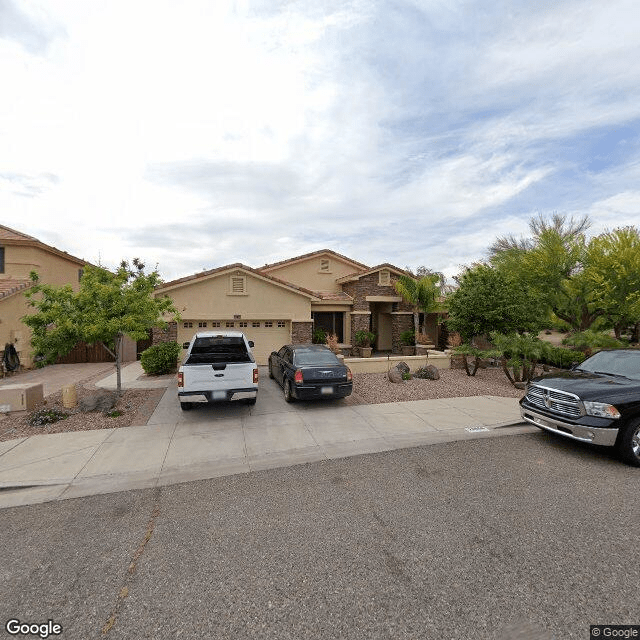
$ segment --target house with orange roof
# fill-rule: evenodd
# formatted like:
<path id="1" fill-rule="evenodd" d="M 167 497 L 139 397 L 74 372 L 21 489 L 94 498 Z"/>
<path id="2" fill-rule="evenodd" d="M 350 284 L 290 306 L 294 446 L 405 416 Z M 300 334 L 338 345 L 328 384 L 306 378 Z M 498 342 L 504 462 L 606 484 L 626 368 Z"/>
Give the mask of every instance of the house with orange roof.
<path id="1" fill-rule="evenodd" d="M 37 272 L 42 283 L 58 286 L 71 284 L 75 291 L 78 287 L 83 268 L 88 262 L 44 243 L 33 237 L 0 224 L 0 351 L 8 343 L 15 347 L 22 365 L 26 367 L 32 366 L 33 360 L 30 345 L 31 331 L 20 319 L 30 311 L 24 293 L 32 284 L 29 276 L 32 271 Z"/>
<path id="2" fill-rule="evenodd" d="M 372 331 L 376 336 L 375 349 L 382 352 L 401 353 L 400 333 L 414 328 L 413 317 L 414 307 L 399 296 L 394 286 L 397 279 L 409 272 L 388 263 L 371 267 L 328 249 L 323 249 L 257 268 L 238 263 L 228 265 L 164 283 L 157 291 L 157 295 L 169 294 L 183 319 L 165 331 L 155 330 L 154 342 L 174 339 L 181 343 L 189 341 L 195 332 L 219 329 L 241 330 L 255 343 L 254 352 L 258 364 L 266 364 L 269 354 L 285 344 L 311 342 L 314 330 L 320 328 L 337 335 L 339 342 L 346 347 L 355 345 L 355 333 L 360 330 Z"/>

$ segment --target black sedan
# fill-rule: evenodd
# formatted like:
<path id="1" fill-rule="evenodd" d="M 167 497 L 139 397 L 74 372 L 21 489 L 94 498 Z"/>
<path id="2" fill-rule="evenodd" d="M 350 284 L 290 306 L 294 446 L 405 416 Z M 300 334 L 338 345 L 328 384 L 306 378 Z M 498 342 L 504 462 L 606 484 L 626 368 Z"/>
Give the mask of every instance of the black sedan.
<path id="1" fill-rule="evenodd" d="M 304 344 L 302 345 L 285 345 L 277 352 L 272 352 L 269 357 L 269 377 L 275 379 L 283 388 L 286 403 L 296 399 L 333 398 L 343 398 L 352 394 L 352 375 L 350 369 L 341 362 L 329 348 L 323 345 Z"/>

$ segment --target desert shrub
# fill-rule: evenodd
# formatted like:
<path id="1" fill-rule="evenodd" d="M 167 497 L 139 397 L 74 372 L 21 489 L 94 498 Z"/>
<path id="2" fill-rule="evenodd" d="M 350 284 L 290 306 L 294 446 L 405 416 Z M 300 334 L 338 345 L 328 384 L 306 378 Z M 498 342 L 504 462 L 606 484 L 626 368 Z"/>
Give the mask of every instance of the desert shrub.
<path id="1" fill-rule="evenodd" d="M 583 353 L 573 349 L 552 345 L 543 358 L 541 358 L 540 363 L 548 364 L 549 365 L 560 368 L 569 368 L 574 362 L 581 363 L 587 356 Z"/>
<path id="2" fill-rule="evenodd" d="M 178 357 L 181 351 L 180 345 L 176 342 L 164 342 L 152 346 L 145 350 L 141 355 L 141 364 L 145 372 L 149 375 L 160 375 L 170 373 L 176 369 Z"/>
<path id="3" fill-rule="evenodd" d="M 51 424 L 66 419 L 69 415 L 68 413 L 55 408 L 43 408 L 31 413 L 28 419 L 29 426 L 42 426 L 46 424 Z"/>
<path id="4" fill-rule="evenodd" d="M 340 353 L 340 349 L 338 346 L 339 343 L 338 336 L 334 333 L 327 335 L 326 339 L 326 343 L 330 350 L 335 353 Z"/>
<path id="5" fill-rule="evenodd" d="M 356 346 L 368 348 L 366 347 L 372 347 L 371 346 L 375 340 L 375 334 L 368 331 L 360 330 L 355 333 L 355 338 Z"/>
<path id="6" fill-rule="evenodd" d="M 316 328 L 313 333 L 312 342 L 315 344 L 325 344 L 327 340 L 327 334 L 325 330 L 321 328 Z"/>
<path id="7" fill-rule="evenodd" d="M 588 353 L 591 353 L 593 349 L 608 348 L 618 348 L 628 346 L 627 342 L 619 340 L 612 336 L 608 332 L 602 331 L 586 330 L 581 332 L 577 332 L 564 338 L 562 343 L 583 350 Z"/>
<path id="8" fill-rule="evenodd" d="M 406 381 L 412 379 L 412 374 L 409 372 L 404 372 L 406 373 L 402 373 L 402 379 Z"/>
<path id="9" fill-rule="evenodd" d="M 466 343 L 459 346 L 454 349 L 455 353 L 463 356 L 463 362 L 466 373 L 469 376 L 475 376 L 478 370 L 481 366 L 483 360 L 488 359 L 496 358 L 502 355 L 500 351 L 495 349 L 480 349 L 469 344 Z M 469 358 L 472 358 L 472 365 L 470 367 Z"/>
<path id="10" fill-rule="evenodd" d="M 413 346 L 415 343 L 415 332 L 412 330 L 406 330 L 400 334 L 400 341 L 402 345 L 407 346 Z"/>

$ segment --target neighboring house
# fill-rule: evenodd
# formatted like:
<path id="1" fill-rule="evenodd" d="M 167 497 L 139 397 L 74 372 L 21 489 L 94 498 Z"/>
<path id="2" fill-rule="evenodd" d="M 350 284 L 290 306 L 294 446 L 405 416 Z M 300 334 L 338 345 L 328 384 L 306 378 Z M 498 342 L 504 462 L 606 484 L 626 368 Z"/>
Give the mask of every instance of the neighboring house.
<path id="1" fill-rule="evenodd" d="M 320 250 L 255 269 L 239 263 L 224 266 L 165 283 L 157 291 L 157 295 L 167 294 L 172 298 L 182 318 L 179 323 L 172 323 L 167 331 L 154 331 L 154 341 L 176 340 L 180 343 L 188 341 L 198 331 L 221 329 L 242 329 L 255 344 L 254 353 L 259 364 L 266 364 L 270 353 L 285 344 L 311 342 L 314 328 L 320 327 L 338 336 L 339 343 L 354 346 L 356 330 L 371 330 L 377 335 L 375 349 L 397 353 L 401 351 L 400 333 L 413 327 L 413 306 L 405 302 L 395 291 L 394 283 L 400 275 L 409 275 L 406 271 L 387 263 L 370 267 L 329 250 Z"/>
<path id="2" fill-rule="evenodd" d="M 0 224 L 0 351 L 6 343 L 13 343 L 23 366 L 29 367 L 33 365 L 30 343 L 31 331 L 20 319 L 30 311 L 24 293 L 32 284 L 29 276 L 32 271 L 37 272 L 41 282 L 55 286 L 71 284 L 74 290 L 78 289 L 83 267 L 87 262 L 49 245 L 43 243 L 33 237 Z"/>

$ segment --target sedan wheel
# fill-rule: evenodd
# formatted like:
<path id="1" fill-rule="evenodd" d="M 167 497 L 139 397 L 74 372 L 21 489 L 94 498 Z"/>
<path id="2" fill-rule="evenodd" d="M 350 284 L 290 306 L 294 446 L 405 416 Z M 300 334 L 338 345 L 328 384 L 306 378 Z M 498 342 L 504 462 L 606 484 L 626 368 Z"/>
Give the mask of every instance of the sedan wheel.
<path id="1" fill-rule="evenodd" d="M 284 387 L 284 398 L 287 403 L 291 403 L 294 399 L 292 394 L 290 382 L 289 380 L 285 380 Z"/>
<path id="2" fill-rule="evenodd" d="M 183 411 L 190 410 L 193 408 L 193 403 L 189 402 L 180 402 L 180 406 Z"/>
<path id="3" fill-rule="evenodd" d="M 626 426 L 620 437 L 618 445 L 618 450 L 622 458 L 631 465 L 640 467 L 640 420 L 634 420 Z"/>

